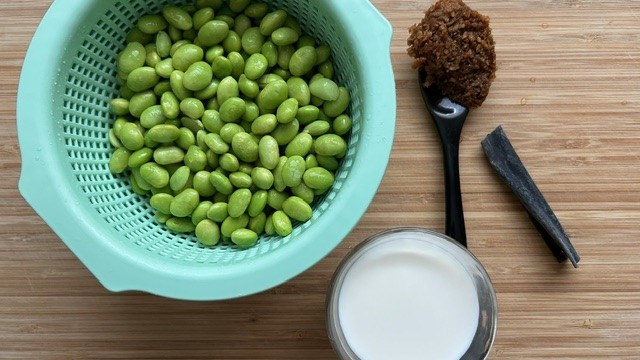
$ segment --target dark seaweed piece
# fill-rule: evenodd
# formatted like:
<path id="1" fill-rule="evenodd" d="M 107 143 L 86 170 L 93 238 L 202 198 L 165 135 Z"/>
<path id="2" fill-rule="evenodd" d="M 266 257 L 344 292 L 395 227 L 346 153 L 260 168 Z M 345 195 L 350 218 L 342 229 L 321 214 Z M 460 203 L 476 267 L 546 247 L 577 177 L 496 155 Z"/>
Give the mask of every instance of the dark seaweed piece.
<path id="1" fill-rule="evenodd" d="M 528 213 L 536 228 L 541 234 L 546 243 L 559 262 L 569 259 L 576 269 L 580 258 L 570 241 L 563 228 L 544 197 L 536 185 L 524 166 L 501 126 L 499 126 L 481 142 L 485 155 L 496 172 L 515 194 Z"/>

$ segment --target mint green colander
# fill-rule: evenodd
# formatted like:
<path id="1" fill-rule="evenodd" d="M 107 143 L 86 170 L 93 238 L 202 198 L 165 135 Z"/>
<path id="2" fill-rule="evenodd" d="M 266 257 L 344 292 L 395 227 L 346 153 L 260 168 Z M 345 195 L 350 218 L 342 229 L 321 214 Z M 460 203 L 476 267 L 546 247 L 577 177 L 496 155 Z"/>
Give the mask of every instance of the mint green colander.
<path id="1" fill-rule="evenodd" d="M 154 0 L 55 0 L 36 31 L 25 60 L 18 91 L 17 118 L 22 167 L 19 188 L 25 199 L 106 288 L 112 291 L 138 290 L 173 298 L 195 300 L 214 300 L 238 297 L 260 292 L 285 282 L 318 262 L 338 245 L 357 223 L 373 199 L 386 168 L 393 140 L 396 108 L 395 87 L 389 51 L 392 32 L 390 25 L 367 0 L 270 0 L 271 7 L 284 9 L 298 19 L 306 33 L 331 46 L 338 80 L 350 88 L 352 97 L 350 112 L 354 121 L 347 154 L 336 176 L 336 182 L 331 191 L 315 205 L 314 218 L 303 224 L 298 224 L 291 235 L 283 238 L 263 236 L 255 247 L 243 251 L 225 244 L 210 248 L 200 246 L 193 236 L 174 234 L 156 222 L 147 198 L 135 194 L 125 176 L 114 176 L 107 167 L 112 150 L 108 138 L 108 131 L 114 119 L 108 112 L 108 102 L 117 94 L 115 56 L 124 46 L 125 36 L 142 14 L 158 12 L 163 6 L 186 1 Z"/>

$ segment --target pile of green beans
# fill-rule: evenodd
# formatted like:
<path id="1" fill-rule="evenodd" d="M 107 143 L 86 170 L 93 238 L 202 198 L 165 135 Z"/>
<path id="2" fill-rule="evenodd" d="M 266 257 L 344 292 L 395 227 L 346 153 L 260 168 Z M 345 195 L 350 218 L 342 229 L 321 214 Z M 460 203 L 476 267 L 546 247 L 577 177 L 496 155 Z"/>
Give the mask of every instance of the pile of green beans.
<path id="1" fill-rule="evenodd" d="M 335 82 L 330 47 L 303 33 L 298 22 L 284 11 L 271 9 L 267 4 L 250 0 L 196 0 L 192 5 L 163 7 L 161 13 L 142 16 L 127 36 L 125 48 L 117 56 L 117 77 L 121 94 L 110 102 L 110 111 L 116 116 L 108 137 L 114 149 L 108 164 L 112 173 L 128 175 L 133 190 L 140 195 L 150 195 L 149 201 L 158 222 L 177 233 L 194 233 L 200 243 L 207 246 L 230 241 L 242 249 L 255 245 L 261 234 L 288 236 L 292 231 L 295 221 L 306 222 L 312 217 L 314 199 L 328 191 L 334 183 L 336 171 L 347 150 L 347 138 L 353 122 L 346 112 L 350 103 L 349 90 Z"/>

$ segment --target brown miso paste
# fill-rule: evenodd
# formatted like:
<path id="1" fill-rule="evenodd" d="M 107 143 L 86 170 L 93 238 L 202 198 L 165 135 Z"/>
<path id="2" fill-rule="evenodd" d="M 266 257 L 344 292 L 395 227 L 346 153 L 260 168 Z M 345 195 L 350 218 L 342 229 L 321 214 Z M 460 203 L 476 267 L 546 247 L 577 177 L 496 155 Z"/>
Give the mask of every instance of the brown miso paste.
<path id="1" fill-rule="evenodd" d="M 470 108 L 479 107 L 484 101 L 488 95 L 490 86 L 495 77 L 496 63 L 495 45 L 489 24 L 489 18 L 468 7 L 462 0 L 439 0 L 426 11 L 423 19 L 409 28 L 408 54 L 414 58 L 413 69 L 425 69 L 427 77 L 423 86 L 437 85 L 443 93 L 455 101 Z"/>

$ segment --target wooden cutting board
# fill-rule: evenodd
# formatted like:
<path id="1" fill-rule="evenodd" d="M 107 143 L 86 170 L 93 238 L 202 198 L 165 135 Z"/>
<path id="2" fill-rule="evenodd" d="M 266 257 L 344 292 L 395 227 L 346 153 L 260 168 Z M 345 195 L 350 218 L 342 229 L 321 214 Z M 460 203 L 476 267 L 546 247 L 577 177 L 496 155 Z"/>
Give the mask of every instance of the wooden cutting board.
<path id="1" fill-rule="evenodd" d="M 486 103 L 469 116 L 461 144 L 461 172 L 469 247 L 485 265 L 496 287 L 500 307 L 499 328 L 491 359 L 640 359 L 640 70 L 640 1 L 534 0 L 511 1 L 469 0 L 468 4 L 490 17 L 497 49 L 499 71 Z M 51 0 L 0 1 L 0 221 L 0 359 L 169 359 L 335 359 L 325 333 L 324 314 L 325 291 L 334 269 L 349 249 L 367 237 L 392 226 L 421 226 L 442 231 L 444 219 L 442 167 L 438 140 L 417 91 L 416 76 L 405 53 L 408 27 L 419 20 L 429 1 L 372 0 L 391 23 L 395 32 L 391 49 L 397 89 L 397 123 L 394 147 L 386 176 L 369 211 L 348 238 L 324 260 L 294 280 L 262 294 L 232 301 L 199 303 L 174 301 L 138 293 L 114 294 L 106 292 L 17 193 L 20 164 L 15 121 L 15 99 L 20 69 L 30 38 Z M 579 269 L 555 261 L 519 204 L 489 167 L 479 142 L 500 123 L 583 257 Z"/>

